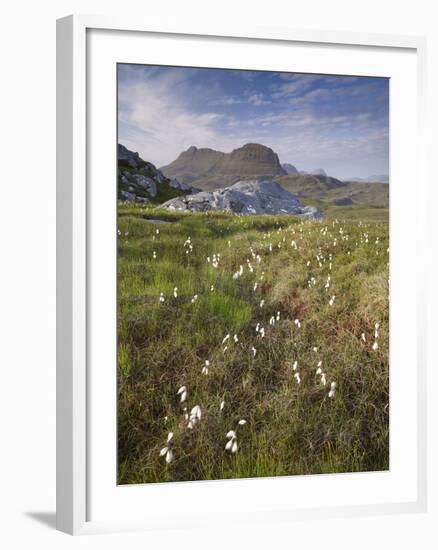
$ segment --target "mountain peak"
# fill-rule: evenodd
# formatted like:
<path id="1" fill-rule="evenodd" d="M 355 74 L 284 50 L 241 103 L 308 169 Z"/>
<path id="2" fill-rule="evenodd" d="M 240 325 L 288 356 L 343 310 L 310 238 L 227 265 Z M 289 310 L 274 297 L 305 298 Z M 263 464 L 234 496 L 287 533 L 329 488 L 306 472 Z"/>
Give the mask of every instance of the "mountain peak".
<path id="1" fill-rule="evenodd" d="M 169 177 L 176 177 L 183 180 L 188 177 L 197 178 L 209 175 L 261 176 L 285 175 L 286 171 L 282 168 L 277 154 L 270 148 L 264 145 L 256 143 L 246 143 L 242 147 L 234 149 L 230 154 L 206 148 L 197 148 L 193 146 L 179 155 L 177 159 L 170 164 L 161 168 L 164 174 Z"/>

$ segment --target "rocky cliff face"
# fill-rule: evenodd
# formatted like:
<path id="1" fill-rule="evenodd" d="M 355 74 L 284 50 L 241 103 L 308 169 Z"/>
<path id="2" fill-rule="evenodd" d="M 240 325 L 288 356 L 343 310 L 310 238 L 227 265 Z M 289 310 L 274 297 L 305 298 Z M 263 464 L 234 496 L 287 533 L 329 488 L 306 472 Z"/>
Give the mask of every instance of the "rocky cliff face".
<path id="1" fill-rule="evenodd" d="M 162 172 L 168 177 L 176 177 L 182 181 L 189 181 L 206 176 L 237 176 L 241 177 L 256 176 L 266 176 L 285 175 L 286 171 L 281 165 L 277 154 L 270 148 L 260 144 L 250 143 L 229 153 L 225 153 L 205 148 L 199 149 L 193 146 L 179 155 L 177 159 L 170 164 L 161 168 Z"/>
<path id="2" fill-rule="evenodd" d="M 126 200 L 146 203 L 150 201 L 157 203 L 163 202 L 171 198 L 181 195 L 197 192 L 198 190 L 175 179 L 170 179 L 164 176 L 152 163 L 144 161 L 137 152 L 132 152 L 122 145 L 118 143 L 118 198 L 121 200 Z"/>
<path id="3" fill-rule="evenodd" d="M 268 178 L 240 181 L 229 187 L 210 192 L 201 192 L 194 195 L 189 195 L 172 199 L 161 205 L 161 208 L 172 210 L 194 212 L 202 212 L 214 210 L 222 210 L 242 215 L 261 214 L 286 214 L 302 216 L 311 219 L 319 218 L 323 215 L 317 208 L 309 206 L 304 207 L 296 196 L 283 189 L 279 184 Z"/>

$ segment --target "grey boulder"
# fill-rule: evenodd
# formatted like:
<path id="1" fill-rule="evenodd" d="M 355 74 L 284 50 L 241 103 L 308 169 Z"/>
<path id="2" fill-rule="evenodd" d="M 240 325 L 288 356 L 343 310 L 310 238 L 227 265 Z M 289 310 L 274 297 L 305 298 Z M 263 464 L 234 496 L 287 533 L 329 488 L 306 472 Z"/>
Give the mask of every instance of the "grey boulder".
<path id="1" fill-rule="evenodd" d="M 231 186 L 209 192 L 200 192 L 195 194 L 178 197 L 165 202 L 160 208 L 165 208 L 170 210 L 200 212 L 220 210 L 242 215 L 263 214 L 285 214 L 296 215 L 311 219 L 323 218 L 322 212 L 314 207 L 302 205 L 297 197 L 286 190 L 278 183 L 268 178 L 258 178 L 249 180 L 239 181 Z"/>

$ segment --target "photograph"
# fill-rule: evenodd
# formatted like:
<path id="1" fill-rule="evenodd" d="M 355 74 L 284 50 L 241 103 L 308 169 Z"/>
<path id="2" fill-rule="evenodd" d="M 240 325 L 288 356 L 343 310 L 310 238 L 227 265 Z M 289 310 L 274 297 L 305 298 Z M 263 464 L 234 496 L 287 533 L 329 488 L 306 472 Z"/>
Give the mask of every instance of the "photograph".
<path id="1" fill-rule="evenodd" d="M 117 331 L 117 481 L 118 485 L 388 471 L 390 466 L 389 309 L 389 195 L 390 185 L 389 78 L 368 76 L 200 67 L 117 63 L 117 195 Z"/>

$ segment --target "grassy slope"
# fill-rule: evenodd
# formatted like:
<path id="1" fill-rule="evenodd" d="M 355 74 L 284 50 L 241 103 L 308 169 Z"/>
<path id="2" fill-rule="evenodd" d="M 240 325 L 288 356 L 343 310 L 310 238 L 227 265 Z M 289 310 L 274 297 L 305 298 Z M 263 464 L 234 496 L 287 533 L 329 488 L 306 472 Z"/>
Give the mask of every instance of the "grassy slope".
<path id="1" fill-rule="evenodd" d="M 388 301 L 387 297 L 388 227 L 384 209 L 357 210 L 337 207 L 323 222 L 305 222 L 286 216 L 256 216 L 241 218 L 221 213 L 183 215 L 120 205 L 118 389 L 119 393 L 119 483 L 133 483 L 388 469 Z M 192 431 L 188 429 L 183 407 L 201 406 L 202 418 Z M 175 459 L 169 466 L 159 454 L 170 430 L 175 434 L 172 443 Z M 234 456 L 224 450 L 226 433 L 232 429 L 237 431 L 239 450 Z M 177 220 L 169 225 L 153 225 L 144 221 L 143 216 Z M 181 385 L 187 386 L 188 400 L 182 405 L 175 394 Z M 320 359 L 328 384 L 324 386 L 315 372 Z M 380 322 L 378 349 L 373 352 L 374 323 Z M 358 222 L 377 210 L 382 221 Z M 216 252 L 222 254 L 217 270 L 208 261 Z M 338 384 L 334 398 L 328 398 L 329 384 L 334 380 Z M 258 321 L 267 330 L 264 339 L 254 331 Z M 194 250 L 186 255 L 184 243 L 190 235 Z M 301 384 L 294 377 L 293 362 L 298 361 Z M 271 326 L 268 319 L 280 311 L 280 321 Z M 200 373 L 206 359 L 210 361 L 209 375 Z M 357 219 L 337 223 L 346 212 Z M 228 349 L 223 353 L 222 339 L 229 333 Z M 330 273 L 333 282 L 328 292 L 323 288 Z M 244 268 L 242 277 L 232 279 L 241 264 Z M 328 305 L 331 295 L 337 296 L 333 306 Z M 159 303 L 160 291 L 165 295 L 164 305 Z M 307 284 L 311 277 L 317 278 L 315 286 Z M 247 259 L 252 263 L 254 273 L 247 268 Z M 178 286 L 178 298 L 173 297 L 173 288 Z M 239 427 L 238 420 L 244 418 L 248 423 Z M 301 329 L 293 323 L 300 318 Z M 260 264 L 251 254 L 260 255 Z M 295 239 L 298 251 L 290 245 Z M 251 347 L 258 349 L 254 359 Z M 332 271 L 328 267 L 332 253 Z M 239 342 L 232 341 L 236 332 Z"/>
<path id="2" fill-rule="evenodd" d="M 347 182 L 341 186 L 333 188 L 329 188 L 321 182 L 320 186 L 313 181 L 306 182 L 306 177 L 298 177 L 284 176 L 276 179 L 285 189 L 298 196 L 302 199 L 321 201 L 328 203 L 332 203 L 337 200 L 345 198 L 350 198 L 356 203 L 361 206 L 388 208 L 389 204 L 389 185 L 380 183 L 358 182 Z"/>

